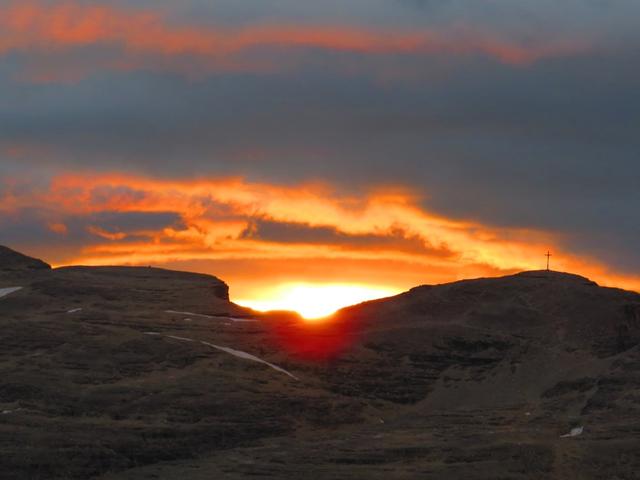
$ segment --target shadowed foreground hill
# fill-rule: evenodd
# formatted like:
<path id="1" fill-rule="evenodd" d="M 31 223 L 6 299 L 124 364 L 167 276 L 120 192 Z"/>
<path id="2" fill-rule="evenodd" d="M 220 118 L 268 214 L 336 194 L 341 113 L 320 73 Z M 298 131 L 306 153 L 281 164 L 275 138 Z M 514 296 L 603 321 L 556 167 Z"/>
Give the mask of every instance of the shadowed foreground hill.
<path id="1" fill-rule="evenodd" d="M 43 261 L 29 257 L 4 246 L 0 245 L 0 275 L 7 275 L 11 274 L 15 275 L 23 273 L 31 273 L 36 271 L 49 270 L 51 267 Z"/>
<path id="2" fill-rule="evenodd" d="M 583 277 L 553 272 L 527 272 L 514 276 L 419 287 L 400 295 L 344 309 L 328 322 L 309 325 L 288 314 L 259 315 L 229 302 L 226 284 L 211 276 L 144 268 L 74 268 L 1 275 L 0 290 L 23 286 L 0 298 L 0 414 L 0 468 L 5 478 L 201 479 L 220 478 L 307 478 L 568 479 L 633 479 L 640 469 L 640 294 L 598 286 Z"/>

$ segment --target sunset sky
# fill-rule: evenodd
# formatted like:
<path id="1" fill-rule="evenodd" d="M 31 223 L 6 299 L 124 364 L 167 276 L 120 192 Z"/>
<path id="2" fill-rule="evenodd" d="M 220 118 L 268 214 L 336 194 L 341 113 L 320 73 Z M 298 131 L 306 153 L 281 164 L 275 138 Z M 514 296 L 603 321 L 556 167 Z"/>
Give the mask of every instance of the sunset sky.
<path id="1" fill-rule="evenodd" d="M 360 0 L 304 2 L 289 0 L 114 0 L 108 1 L 0 0 L 0 243 L 55 264 L 120 264 L 151 265 L 216 274 L 230 285 L 232 299 L 257 308 L 293 308 L 310 317 L 364 299 L 401 292 L 416 285 L 544 268 L 547 249 L 553 251 L 552 268 L 583 274 L 603 284 L 640 290 L 640 28 L 639 0 Z"/>

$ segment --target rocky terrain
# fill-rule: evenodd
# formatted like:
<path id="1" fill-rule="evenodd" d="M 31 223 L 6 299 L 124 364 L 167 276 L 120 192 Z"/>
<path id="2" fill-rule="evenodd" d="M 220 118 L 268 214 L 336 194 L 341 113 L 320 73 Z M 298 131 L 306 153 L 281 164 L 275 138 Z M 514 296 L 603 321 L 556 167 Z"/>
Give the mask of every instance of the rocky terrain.
<path id="1" fill-rule="evenodd" d="M 638 479 L 640 468 L 640 294 L 600 286 L 580 276 L 554 272 L 526 272 L 513 276 L 417 287 L 401 295 L 346 308 L 324 323 L 307 323 L 287 312 L 262 315 L 230 303 L 227 284 L 212 276 L 139 267 L 55 268 L 0 247 L 0 479 L 183 479 L 240 478 L 557 479 Z"/>

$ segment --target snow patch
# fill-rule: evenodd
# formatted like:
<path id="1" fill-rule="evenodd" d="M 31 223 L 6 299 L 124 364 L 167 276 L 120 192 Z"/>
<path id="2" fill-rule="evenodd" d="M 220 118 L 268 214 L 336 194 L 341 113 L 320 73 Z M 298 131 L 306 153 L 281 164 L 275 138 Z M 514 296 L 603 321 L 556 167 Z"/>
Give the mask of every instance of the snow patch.
<path id="1" fill-rule="evenodd" d="M 21 290 L 24 287 L 10 287 L 6 288 L 0 288 L 0 298 L 4 297 L 8 295 L 17 291 Z"/>
<path id="2" fill-rule="evenodd" d="M 194 316 L 204 318 L 214 319 L 215 317 L 208 315 L 189 312 L 170 310 L 166 310 L 165 313 L 183 315 L 190 316 Z"/>
<path id="3" fill-rule="evenodd" d="M 236 317 L 224 316 L 215 316 L 190 312 L 170 310 L 166 310 L 165 313 L 173 314 L 190 316 L 204 318 L 222 320 L 230 320 L 234 322 L 255 322 L 259 320 L 254 319 L 240 318 Z"/>
<path id="4" fill-rule="evenodd" d="M 67 313 L 70 314 L 76 313 L 81 311 L 84 309 L 80 308 L 77 308 L 69 310 L 68 309 Z"/>
<path id="5" fill-rule="evenodd" d="M 279 372 L 283 373 L 297 380 L 299 379 L 296 376 L 284 369 L 278 366 L 266 361 L 246 352 L 237 350 L 227 347 L 225 347 L 202 341 L 201 343 L 208 346 L 219 350 L 234 356 L 244 359 L 264 364 Z"/>
<path id="6" fill-rule="evenodd" d="M 203 341 L 199 342 L 202 344 L 229 354 L 242 359 L 252 361 L 266 365 L 273 369 L 290 377 L 296 380 L 300 380 L 296 376 L 284 369 L 278 366 L 246 352 L 214 344 Z M 163 335 L 164 337 L 182 341 L 194 342 L 196 341 L 190 338 L 171 335 Z M 161 334 L 157 332 L 143 332 L 144 335 L 160 336 Z"/>
<path id="7" fill-rule="evenodd" d="M 194 340 L 189 338 L 176 336 L 171 335 L 167 335 L 166 337 L 178 340 L 186 341 L 190 342 L 194 342 Z"/>
<path id="8" fill-rule="evenodd" d="M 576 437 L 582 435 L 584 428 L 583 426 L 578 426 L 580 427 L 573 428 L 569 433 L 560 436 L 562 438 Z"/>

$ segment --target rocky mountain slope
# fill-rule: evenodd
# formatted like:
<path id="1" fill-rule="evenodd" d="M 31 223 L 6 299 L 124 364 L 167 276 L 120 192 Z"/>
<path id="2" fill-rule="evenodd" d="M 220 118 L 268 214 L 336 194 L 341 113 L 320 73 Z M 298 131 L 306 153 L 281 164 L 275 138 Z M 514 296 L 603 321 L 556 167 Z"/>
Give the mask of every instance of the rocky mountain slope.
<path id="1" fill-rule="evenodd" d="M 0 275 L 8 276 L 11 275 L 18 275 L 24 273 L 31 273 L 36 271 L 49 270 L 51 267 L 43 261 L 29 257 L 4 246 L 0 245 Z"/>
<path id="2" fill-rule="evenodd" d="M 106 267 L 102 268 L 26 269 L 4 268 L 21 260 L 2 249 L 0 287 L 9 293 L 0 298 L 0 470 L 6 479 L 120 479 L 301 478 L 307 478 L 568 479 L 633 479 L 640 469 L 640 294 L 602 287 L 582 277 L 554 272 L 526 272 L 514 276 L 418 287 L 401 295 L 344 309 L 329 321 L 309 324 L 288 313 L 261 315 L 229 302 L 227 285 L 215 277 L 149 268 Z"/>

